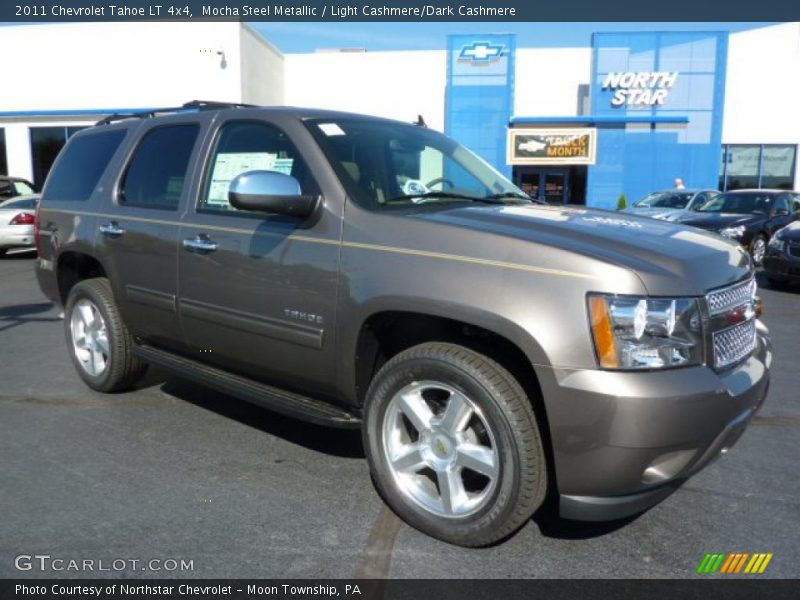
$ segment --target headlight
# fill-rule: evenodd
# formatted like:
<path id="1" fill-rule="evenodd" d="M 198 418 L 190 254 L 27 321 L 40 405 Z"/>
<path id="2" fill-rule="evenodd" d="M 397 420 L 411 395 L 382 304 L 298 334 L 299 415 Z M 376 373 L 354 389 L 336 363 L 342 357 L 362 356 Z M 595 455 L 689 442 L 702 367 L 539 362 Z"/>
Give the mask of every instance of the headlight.
<path id="1" fill-rule="evenodd" d="M 653 369 L 702 364 L 703 360 L 702 325 L 697 299 L 687 298 L 670 299 L 598 294 L 589 294 L 588 299 L 589 314 L 595 349 L 600 366 L 607 369 Z"/>
<path id="2" fill-rule="evenodd" d="M 736 239 L 740 239 L 744 234 L 745 230 L 745 226 L 737 226 L 735 227 L 727 227 L 722 229 L 719 233 L 723 236 L 727 238 Z"/>

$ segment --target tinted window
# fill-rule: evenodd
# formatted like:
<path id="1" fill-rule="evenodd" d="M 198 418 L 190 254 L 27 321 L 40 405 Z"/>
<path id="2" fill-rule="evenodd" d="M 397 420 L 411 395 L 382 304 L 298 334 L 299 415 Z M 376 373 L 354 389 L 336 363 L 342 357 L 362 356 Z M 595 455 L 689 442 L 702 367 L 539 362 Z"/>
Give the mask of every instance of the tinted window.
<path id="1" fill-rule="evenodd" d="M 178 206 L 183 187 L 187 169 L 199 128 L 195 123 L 159 127 L 148 132 L 143 138 L 130 161 L 120 192 L 119 200 L 123 205 L 176 210 Z"/>
<path id="2" fill-rule="evenodd" d="M 241 173 L 254 170 L 268 170 L 290 175 L 299 181 L 303 194 L 317 194 L 318 190 L 309 170 L 296 149 L 283 131 L 270 124 L 250 121 L 229 122 L 223 126 L 209 168 L 204 192 L 199 203 L 199 208 L 211 210 L 236 211 L 228 202 L 228 192 L 231 181 Z"/>
<path id="3" fill-rule="evenodd" d="M 769 194 L 756 192 L 749 193 L 747 192 L 743 193 L 730 193 L 722 194 L 713 199 L 700 209 L 701 212 L 712 212 L 742 214 L 760 214 L 765 215 L 769 214 L 774 201 L 773 196 Z"/>
<path id="4" fill-rule="evenodd" d="M 27 198 L 29 199 L 17 200 L 11 200 L 0 204 L 0 208 L 7 209 L 5 208 L 22 209 L 32 209 L 36 208 L 37 200 L 33 198 Z"/>
<path id="5" fill-rule="evenodd" d="M 125 130 L 116 130 L 89 134 L 72 139 L 65 148 L 63 154 L 56 164 L 49 177 L 46 192 L 46 201 L 84 201 L 88 200 L 112 157 L 125 135 Z"/>
<path id="6" fill-rule="evenodd" d="M 782 211 L 791 212 L 791 208 L 790 197 L 787 195 L 780 195 L 776 200 L 774 211 Z"/>
<path id="7" fill-rule="evenodd" d="M 30 127 L 30 134 L 33 170 L 33 181 L 37 189 L 41 189 L 53 164 L 68 138 L 85 127 L 65 127 Z"/>

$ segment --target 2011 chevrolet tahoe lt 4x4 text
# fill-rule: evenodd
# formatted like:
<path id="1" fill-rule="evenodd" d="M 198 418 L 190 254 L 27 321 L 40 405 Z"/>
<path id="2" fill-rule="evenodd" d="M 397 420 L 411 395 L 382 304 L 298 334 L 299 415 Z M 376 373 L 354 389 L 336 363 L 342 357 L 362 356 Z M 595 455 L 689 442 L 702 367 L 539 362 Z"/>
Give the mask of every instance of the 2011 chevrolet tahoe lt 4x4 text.
<path id="1" fill-rule="evenodd" d="M 130 388 L 150 362 L 277 411 L 316 423 L 360 428 L 374 481 L 384 500 L 409 524 L 437 538 L 465 546 L 485 546 L 509 536 L 530 518 L 550 492 L 564 518 L 602 521 L 635 514 L 659 502 L 736 441 L 767 394 L 771 354 L 767 331 L 758 319 L 753 269 L 747 253 L 733 242 L 687 227 L 611 212 L 538 204 L 455 140 L 421 126 L 338 112 L 193 102 L 180 109 L 109 118 L 73 136 L 60 154 L 46 183 L 37 217 L 38 277 L 43 293 L 64 306 L 67 346 L 78 373 L 91 388 L 109 393 Z"/>

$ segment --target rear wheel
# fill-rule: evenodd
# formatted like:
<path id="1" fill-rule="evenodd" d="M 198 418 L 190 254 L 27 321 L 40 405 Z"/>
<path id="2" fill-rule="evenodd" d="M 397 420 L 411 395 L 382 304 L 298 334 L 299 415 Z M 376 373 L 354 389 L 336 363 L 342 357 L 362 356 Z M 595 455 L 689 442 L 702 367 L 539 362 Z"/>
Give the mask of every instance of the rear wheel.
<path id="1" fill-rule="evenodd" d="M 118 311 L 109 282 L 104 277 L 80 281 L 70 291 L 65 309 L 65 331 L 70 355 L 80 377 L 93 389 L 104 392 L 117 392 L 131 387 L 146 370 L 146 364 L 132 355 L 132 339 Z"/>
<path id="2" fill-rule="evenodd" d="M 544 499 L 547 484 L 545 457 L 531 403 L 514 377 L 500 365 L 487 357 L 460 346 L 442 343 L 425 343 L 400 353 L 387 363 L 374 378 L 369 390 L 365 416 L 364 437 L 373 478 L 380 493 L 397 514 L 417 529 L 442 540 L 465 546 L 485 546 L 506 537 L 528 520 Z"/>

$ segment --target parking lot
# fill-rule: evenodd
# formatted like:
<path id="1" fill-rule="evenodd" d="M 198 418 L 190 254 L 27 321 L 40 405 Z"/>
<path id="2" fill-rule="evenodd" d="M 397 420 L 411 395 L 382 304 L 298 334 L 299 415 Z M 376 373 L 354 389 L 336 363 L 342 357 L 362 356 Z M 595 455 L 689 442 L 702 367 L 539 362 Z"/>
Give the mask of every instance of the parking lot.
<path id="1" fill-rule="evenodd" d="M 33 271 L 31 253 L 0 258 L 0 512 L 0 578 L 53 576 L 230 577 L 578 578 L 582 577 L 691 578 L 706 552 L 774 552 L 765 576 L 791 578 L 800 577 L 800 393 L 800 288 L 776 290 L 762 288 L 766 323 L 772 330 L 775 356 L 771 392 L 766 405 L 737 446 L 724 458 L 699 474 L 663 503 L 635 519 L 603 525 L 562 522 L 545 509 L 504 545 L 473 551 L 447 545 L 410 529 L 385 508 L 372 486 L 358 433 L 309 426 L 152 370 L 137 391 L 111 396 L 93 393 L 77 378 L 65 349 L 60 311 L 40 295 Z M 15 557 L 40 554 L 67 560 L 126 561 L 124 568 L 103 572 L 16 570 Z M 165 570 L 168 561 L 191 561 L 191 570 Z M 162 561 L 144 567 L 132 561 Z"/>

